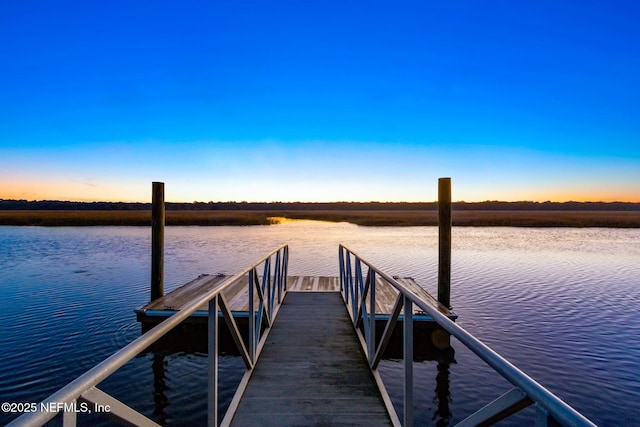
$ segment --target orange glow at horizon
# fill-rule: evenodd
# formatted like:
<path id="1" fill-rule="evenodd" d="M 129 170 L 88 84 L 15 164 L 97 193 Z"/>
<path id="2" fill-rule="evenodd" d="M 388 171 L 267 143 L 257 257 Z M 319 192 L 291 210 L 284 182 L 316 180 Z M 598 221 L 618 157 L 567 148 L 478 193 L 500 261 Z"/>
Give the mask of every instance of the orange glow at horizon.
<path id="1" fill-rule="evenodd" d="M 0 179 L 0 199 L 30 200 L 52 200 L 86 202 L 151 202 L 151 182 L 128 184 L 121 183 L 61 182 L 51 181 L 47 182 L 32 180 L 14 180 Z M 570 189 L 558 188 L 546 191 L 531 188 L 521 191 L 510 189 L 500 189 L 493 192 L 489 191 L 481 195 L 476 191 L 467 191 L 454 183 L 452 200 L 472 203 L 492 200 L 510 202 L 523 201 L 544 202 L 548 201 L 555 202 L 627 202 L 640 203 L 640 196 L 637 191 L 613 189 L 609 194 L 601 189 L 590 191 L 578 188 Z M 165 193 L 167 202 L 183 202 L 234 201 L 267 202 L 277 201 L 290 202 L 300 201 L 307 202 L 331 202 L 346 201 L 365 202 L 369 201 L 392 202 L 431 202 L 437 199 L 436 188 L 430 189 L 429 193 L 416 191 L 417 197 L 399 200 L 392 194 L 379 193 L 379 197 L 373 198 L 357 199 L 357 193 L 353 198 L 337 197 L 331 198 L 331 192 L 326 189 L 322 192 L 322 200 L 303 199 L 292 194 L 287 197 L 284 193 L 277 197 L 260 198 L 258 194 L 247 194 L 246 189 L 238 188 L 237 197 L 222 197 L 214 198 L 191 191 L 183 192 L 181 188 L 172 187 L 168 183 Z"/>
<path id="2" fill-rule="evenodd" d="M 135 189 L 124 186 L 112 184 L 107 185 L 101 184 L 77 182 L 62 183 L 53 181 L 46 182 L 38 181 L 12 181 L 2 180 L 0 183 L 0 199 L 9 199 L 34 201 L 41 200 L 52 200 L 86 202 L 102 201 L 111 202 L 125 202 L 150 201 L 151 198 L 150 183 L 146 192 L 139 192 Z"/>
<path id="3" fill-rule="evenodd" d="M 491 200 L 514 202 L 521 201 L 546 202 L 546 201 L 559 203 L 566 202 L 623 202 L 640 203 L 640 192 L 627 188 L 612 188 L 607 191 L 601 188 L 589 190 L 575 186 L 572 188 L 557 188 L 546 190 L 532 189 L 520 191 L 511 189 L 508 191 L 497 191 L 489 198 L 476 197 L 468 198 L 467 202 L 477 202 Z M 454 197 L 454 200 L 463 200 L 458 198 Z"/>

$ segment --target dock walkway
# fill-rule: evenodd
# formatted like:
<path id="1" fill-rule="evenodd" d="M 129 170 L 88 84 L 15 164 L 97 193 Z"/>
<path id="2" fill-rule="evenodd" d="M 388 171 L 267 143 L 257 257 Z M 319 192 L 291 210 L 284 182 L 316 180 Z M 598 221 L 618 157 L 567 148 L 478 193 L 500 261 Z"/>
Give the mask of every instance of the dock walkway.
<path id="1" fill-rule="evenodd" d="M 267 426 L 298 425 L 353 425 L 386 426 L 392 425 L 379 390 L 376 384 L 360 345 L 339 292 L 291 292 L 287 293 L 232 422 L 236 426 L 256 425 Z"/>

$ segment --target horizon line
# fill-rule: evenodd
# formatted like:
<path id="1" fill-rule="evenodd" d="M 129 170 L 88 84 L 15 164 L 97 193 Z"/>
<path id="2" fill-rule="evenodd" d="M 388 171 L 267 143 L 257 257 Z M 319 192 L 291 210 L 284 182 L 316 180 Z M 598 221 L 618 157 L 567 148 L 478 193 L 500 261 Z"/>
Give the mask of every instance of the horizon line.
<path id="1" fill-rule="evenodd" d="M 414 204 L 421 204 L 438 203 L 438 200 L 430 201 L 344 201 L 243 201 L 210 201 L 206 202 L 200 201 L 175 201 L 165 200 L 165 203 L 182 204 Z M 592 203 L 597 204 L 640 204 L 640 201 L 604 201 L 600 200 L 586 201 L 567 200 L 565 201 L 554 201 L 548 200 L 544 201 L 524 200 L 511 201 L 501 200 L 494 200 L 472 201 L 458 200 L 451 203 L 458 204 L 506 203 L 556 204 L 588 204 Z M 0 202 L 53 203 L 69 203 L 92 204 L 151 204 L 151 201 L 114 201 L 98 200 L 88 201 L 84 200 L 34 199 L 30 200 L 26 199 L 6 199 L 0 198 Z"/>

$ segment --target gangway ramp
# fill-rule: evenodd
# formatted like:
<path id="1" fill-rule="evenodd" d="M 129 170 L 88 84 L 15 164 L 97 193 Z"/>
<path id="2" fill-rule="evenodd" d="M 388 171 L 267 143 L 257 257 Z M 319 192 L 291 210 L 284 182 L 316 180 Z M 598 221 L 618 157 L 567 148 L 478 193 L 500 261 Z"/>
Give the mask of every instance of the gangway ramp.
<path id="1" fill-rule="evenodd" d="M 382 397 L 368 364 L 339 292 L 288 292 L 285 298 L 231 423 L 232 426 L 262 425 L 272 426 L 293 425 L 353 425 L 386 426 L 392 425 Z"/>

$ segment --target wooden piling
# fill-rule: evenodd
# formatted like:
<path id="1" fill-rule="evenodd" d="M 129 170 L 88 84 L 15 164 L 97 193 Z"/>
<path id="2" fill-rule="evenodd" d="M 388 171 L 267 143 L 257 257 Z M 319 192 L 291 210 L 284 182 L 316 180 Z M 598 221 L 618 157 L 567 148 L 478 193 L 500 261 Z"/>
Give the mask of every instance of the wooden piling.
<path id="1" fill-rule="evenodd" d="M 451 225 L 452 227 L 451 212 L 452 203 L 451 200 L 451 178 L 439 178 L 438 185 L 438 209 L 439 231 L 439 260 L 438 283 L 438 301 L 448 308 L 451 308 L 450 301 L 451 254 Z"/>
<path id="2" fill-rule="evenodd" d="M 164 190 L 164 183 L 160 182 L 152 182 L 152 217 L 151 221 L 152 231 L 152 255 L 151 278 L 151 286 L 150 299 L 152 301 L 164 295 L 164 237 L 165 215 Z"/>

